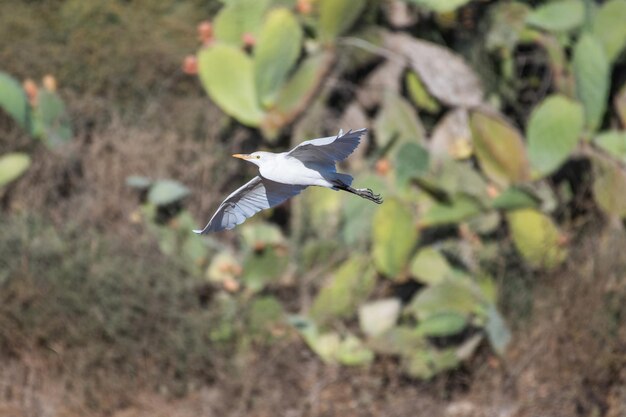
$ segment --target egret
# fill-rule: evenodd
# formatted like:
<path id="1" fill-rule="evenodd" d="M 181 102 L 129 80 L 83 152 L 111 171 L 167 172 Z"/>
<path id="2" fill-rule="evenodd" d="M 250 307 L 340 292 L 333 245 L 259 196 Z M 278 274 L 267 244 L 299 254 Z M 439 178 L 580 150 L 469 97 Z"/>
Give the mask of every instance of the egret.
<path id="1" fill-rule="evenodd" d="M 259 175 L 229 195 L 220 205 L 203 230 L 194 230 L 195 233 L 202 234 L 232 229 L 263 209 L 269 209 L 296 195 L 309 186 L 321 186 L 337 191 L 341 190 L 354 194 L 378 204 L 383 202 L 382 198 L 367 188 L 357 189 L 351 187 L 353 179 L 350 175 L 336 172 L 336 163 L 347 158 L 358 146 L 362 135 L 366 133 L 367 128 L 344 133 L 340 130 L 337 136 L 327 137 L 304 141 L 288 152 L 276 153 L 258 151 L 250 154 L 236 154 L 232 156 L 251 162 L 259 167 Z"/>

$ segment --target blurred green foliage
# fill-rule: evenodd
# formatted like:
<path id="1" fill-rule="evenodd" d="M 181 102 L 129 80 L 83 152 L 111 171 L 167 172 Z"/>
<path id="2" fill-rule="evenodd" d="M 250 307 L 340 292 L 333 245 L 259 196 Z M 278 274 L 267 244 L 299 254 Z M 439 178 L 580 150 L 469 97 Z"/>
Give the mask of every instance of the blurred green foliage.
<path id="1" fill-rule="evenodd" d="M 368 143 L 347 161 L 358 185 L 382 191 L 387 201 L 381 206 L 324 189 L 312 189 L 291 203 L 284 228 L 269 220 L 272 213 L 260 214 L 236 229 L 227 247 L 218 235 L 199 239 L 191 231 L 197 223 L 185 207 L 192 184 L 130 176 L 127 182 L 140 194 L 137 216 L 165 254 L 167 269 L 152 272 L 155 280 L 175 285 L 162 273 L 192 277 L 212 290 L 211 312 L 219 312 L 208 327 L 189 326 L 193 346 L 268 343 L 288 332 L 288 323 L 323 361 L 351 366 L 368 366 L 379 355 L 395 356 L 408 376 L 426 379 L 461 365 L 486 341 L 496 354 L 504 354 L 512 334 L 499 309 L 500 282 L 506 285 L 508 256 L 531 271 L 553 271 L 568 260 L 570 235 L 576 232 L 567 215 L 574 197 L 557 177 L 567 164 L 583 159 L 592 167 L 580 176 L 591 182 L 591 202 L 605 217 L 621 221 L 626 215 L 626 175 L 623 164 L 626 157 L 626 88 L 613 69 L 624 67 L 624 0 L 611 0 L 599 5 L 580 0 L 521 2 L 436 1 L 412 0 L 404 21 L 385 11 L 385 2 L 374 0 L 231 0 L 205 7 L 216 13 L 195 56 L 200 84 L 215 104 L 267 147 L 288 145 L 343 129 L 369 127 Z M 153 94 L 178 70 L 181 50 L 192 50 L 194 39 L 190 29 L 201 7 L 195 2 L 84 2 L 68 0 L 46 9 L 41 17 L 27 16 L 30 9 L 18 5 L 9 40 L 19 44 L 18 34 L 49 18 L 57 35 L 63 61 L 58 76 L 78 91 L 104 94 L 112 90 L 131 97 Z M 6 76 L 0 85 L 0 105 L 21 127 L 29 126 L 29 112 L 41 120 L 32 134 L 53 138 L 63 133 L 59 98 L 43 95 L 40 114 L 30 108 L 20 83 Z M 96 276 L 78 286 L 84 292 L 100 282 L 97 274 L 117 273 L 127 265 L 90 273 L 98 258 L 90 252 L 73 277 Z M 0 162 L 0 185 L 15 178 L 29 164 L 24 155 L 6 155 Z M 535 51 L 542 76 L 528 72 L 521 53 Z M 299 281 L 302 304 L 279 294 L 292 287 Z M 463 22 L 465 14 L 479 8 L 483 21 Z M 132 303 L 150 303 L 154 294 L 133 294 Z M 523 91 L 533 92 L 532 103 L 520 103 Z M 157 17 L 167 32 L 139 14 Z M 61 245 L 54 259 L 61 260 L 68 249 Z M 166 298 L 173 304 L 167 314 L 177 312 L 176 299 Z M 0 54 L 4 62 L 20 48 Z M 124 36 L 124 43 L 101 40 Z M 109 332 L 114 340 L 122 331 L 115 328 Z M 129 266 L 129 277 L 143 273 Z M 11 72 L 24 73 L 17 63 Z M 136 322 L 134 315 L 119 322 Z M 89 72 L 82 71 L 87 58 Z"/>
<path id="2" fill-rule="evenodd" d="M 497 308 L 497 290 L 489 272 L 499 253 L 483 249 L 509 238 L 528 268 L 551 270 L 564 263 L 568 254 L 566 234 L 552 216 L 572 198 L 553 186 L 552 175 L 578 154 L 592 161 L 595 174 L 593 188 L 597 204 L 609 216 L 625 216 L 621 190 L 626 178 L 621 164 L 623 135 L 611 128 L 608 119 L 611 64 L 619 61 L 626 37 L 613 13 L 620 14 L 626 2 L 615 0 L 587 8 L 582 0 L 566 0 L 541 3 L 533 7 L 519 2 L 500 2 L 484 6 L 489 12 L 488 26 L 471 47 L 482 48 L 496 60 L 495 73 L 501 71 L 498 81 L 486 80 L 467 63 L 468 50 L 457 51 L 406 33 L 389 33 L 374 17 L 376 12 L 361 13 L 366 2 L 312 0 L 294 5 L 238 0 L 227 3 L 215 16 L 215 35 L 206 38 L 198 54 L 199 74 L 207 93 L 220 108 L 243 124 L 259 128 L 271 145 L 281 132 L 293 128 L 295 142 L 324 133 L 325 128 L 305 128 L 308 119 L 319 120 L 315 112 L 336 86 L 328 80 L 346 77 L 374 61 L 384 61 L 362 81 L 355 82 L 351 107 L 370 112 L 374 150 L 355 181 L 375 188 L 364 173 L 374 165 L 387 198 L 382 206 L 372 211 L 361 201 L 348 203 L 360 207 L 343 213 L 345 196 L 311 190 L 316 196 L 293 215 L 292 227 L 300 233 L 292 237 L 292 251 L 326 244 L 311 239 L 344 239 L 358 229 L 369 230 L 351 249 L 347 260 L 332 269 L 311 306 L 291 321 L 311 347 L 323 360 L 353 365 L 370 363 L 375 353 L 400 355 L 405 373 L 426 379 L 469 358 L 484 336 L 498 354 L 504 351 L 512 336 Z M 520 127 L 506 112 L 508 84 L 515 84 L 516 55 L 520 46 L 543 50 L 553 79 Z M 240 281 L 252 292 L 273 284 L 280 261 L 275 252 L 266 250 L 256 256 L 269 257 L 267 262 L 242 262 Z M 431 13 L 446 32 L 445 21 L 470 1 L 433 2 L 412 0 L 410 12 L 423 17 Z M 417 282 L 416 293 L 406 302 L 394 297 L 370 301 L 379 275 L 397 283 Z M 308 60 L 324 52 L 331 58 L 299 87 L 298 94 L 280 91 L 292 87 Z M 432 338 L 462 335 L 461 342 L 441 348 L 432 343 Z M 438 228 L 453 227 L 456 233 L 443 239 L 422 239 Z M 342 57 L 362 48 L 370 57 L 354 64 Z M 288 95 L 293 117 L 278 116 L 283 95 Z M 360 331 L 340 323 L 359 315 Z M 297 271 L 302 275 L 317 262 L 303 260 Z M 241 233 L 263 224 L 254 219 L 240 228 Z M 360 34 L 378 31 L 377 43 Z M 424 123 L 421 112 L 435 115 Z M 367 6 L 377 8 L 382 4 L 372 0 Z M 238 274 L 229 274 L 227 280 L 238 279 Z M 213 259 L 224 261 L 226 253 Z"/>
<path id="3" fill-rule="evenodd" d="M 4 110 L 14 121 L 32 137 L 42 140 L 48 147 L 54 149 L 70 141 L 73 135 L 65 105 L 56 92 L 56 80 L 50 75 L 44 76 L 42 88 L 38 87 L 32 80 L 28 79 L 22 85 L 13 77 L 0 71 L 0 109 Z M 25 152 L 14 152 L 0 156 L 0 189 L 23 174 L 31 164 L 31 158 Z"/>

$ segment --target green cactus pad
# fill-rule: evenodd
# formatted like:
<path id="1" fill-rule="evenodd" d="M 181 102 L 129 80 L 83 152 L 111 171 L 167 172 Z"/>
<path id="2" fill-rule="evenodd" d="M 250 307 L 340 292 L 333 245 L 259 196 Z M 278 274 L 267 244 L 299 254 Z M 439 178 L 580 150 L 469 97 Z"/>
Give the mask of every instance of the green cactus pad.
<path id="1" fill-rule="evenodd" d="M 524 259 L 531 267 L 538 268 L 552 269 L 559 265 L 566 259 L 567 251 L 560 243 L 561 235 L 556 226 L 550 218 L 544 214 L 534 209 L 521 209 L 507 213 L 507 219 L 514 244 L 518 251 Z"/>
<path id="2" fill-rule="evenodd" d="M 219 41 L 231 44 L 235 46 L 240 46 L 244 43 L 243 38 L 244 34 L 249 34 L 256 38 L 262 26 L 264 15 L 272 0 L 233 0 L 223 7 L 216 16 L 214 22 L 214 28 L 215 38 Z"/>
<path id="3" fill-rule="evenodd" d="M 565 32 L 577 28 L 583 23 L 585 11 L 585 7 L 582 0 L 556 0 L 540 6 L 528 14 L 526 21 L 529 25 L 552 32 Z"/>
<path id="4" fill-rule="evenodd" d="M 529 120 L 527 130 L 529 160 L 534 172 L 542 177 L 552 173 L 567 159 L 575 148 L 582 134 L 584 119 L 583 109 L 580 104 L 562 95 L 552 95 L 544 100 L 540 105 L 535 108 Z"/>
<path id="5" fill-rule="evenodd" d="M 332 53 L 325 51 L 314 54 L 306 58 L 297 68 L 293 74 L 280 90 L 275 101 L 273 108 L 269 109 L 261 127 L 266 138 L 273 139 L 283 127 L 290 123 L 306 110 L 311 101 L 319 91 L 319 88 L 333 60 Z"/>
<path id="6" fill-rule="evenodd" d="M 432 96 L 430 94 L 418 76 L 414 71 L 409 71 L 406 75 L 405 82 L 408 94 L 412 101 L 417 107 L 426 111 L 429 113 L 435 113 L 439 112 L 440 108 L 439 102 Z"/>
<path id="7" fill-rule="evenodd" d="M 310 314 L 319 323 L 324 323 L 331 319 L 341 317 L 347 317 L 353 314 L 360 303 L 366 299 L 375 286 L 375 274 L 369 263 L 367 258 L 359 256 L 355 256 L 342 264 L 333 275 L 327 285 L 322 288 L 313 303 Z"/>
<path id="8" fill-rule="evenodd" d="M 381 147 L 389 145 L 391 141 L 402 142 L 408 141 L 422 143 L 424 140 L 425 130 L 414 108 L 408 101 L 398 94 L 394 92 L 386 90 L 383 99 L 382 108 L 378 113 L 374 122 L 374 127 L 376 143 Z"/>
<path id="9" fill-rule="evenodd" d="M 54 148 L 68 142 L 72 137 L 72 131 L 66 111 L 64 103 L 57 94 L 49 91 L 44 90 L 39 92 L 38 97 L 38 104 L 35 112 L 35 116 L 37 124 L 41 130 L 41 136 L 47 146 Z"/>
<path id="10" fill-rule="evenodd" d="M 483 171 L 490 179 L 502 186 L 525 181 L 529 179 L 529 164 L 524 144 L 520 132 L 501 116 L 497 114 L 479 111 L 474 111 L 471 115 L 470 123 L 476 155 Z"/>
<path id="11" fill-rule="evenodd" d="M 258 96 L 261 103 L 265 108 L 273 105 L 279 90 L 300 54 L 302 39 L 302 29 L 293 14 L 288 9 L 280 8 L 271 11 L 268 15 L 261 31 L 254 53 L 255 82 Z"/>
<path id="12" fill-rule="evenodd" d="M 622 0 L 606 1 L 598 10 L 593 19 L 593 32 L 599 42 L 603 45 L 607 58 L 612 62 L 618 57 L 626 44 L 626 25 L 623 23 L 626 22 L 626 3 Z"/>
<path id="13" fill-rule="evenodd" d="M 475 198 L 466 194 L 457 194 L 448 202 L 435 205 L 428 210 L 420 220 L 420 225 L 426 227 L 458 223 L 471 218 L 481 213 L 483 210 L 481 203 Z"/>
<path id="14" fill-rule="evenodd" d="M 601 44 L 595 36 L 589 33 L 583 33 L 578 40 L 574 48 L 573 59 L 572 63 L 576 84 L 576 92 L 579 99 L 583 104 L 585 111 L 586 125 L 589 130 L 595 131 L 600 127 L 606 108 L 610 84 L 610 64 Z"/>
<path id="15" fill-rule="evenodd" d="M 616 131 L 614 130 L 601 133 L 594 138 L 594 143 L 605 151 L 619 159 L 626 164 L 626 131 Z"/>
<path id="16" fill-rule="evenodd" d="M 467 323 L 467 319 L 464 315 L 453 312 L 448 312 L 432 316 L 425 320 L 420 321 L 415 330 L 419 335 L 433 337 L 450 336 L 458 333 L 464 329 Z"/>
<path id="17" fill-rule="evenodd" d="M 451 12 L 464 5 L 470 2 L 472 0 L 406 0 L 409 2 L 433 11 L 439 13 L 446 13 Z"/>
<path id="18" fill-rule="evenodd" d="M 515 187 L 509 187 L 491 201 L 491 207 L 500 210 L 511 210 L 523 208 L 537 208 L 540 202 L 539 198 L 528 191 Z"/>
<path id="19" fill-rule="evenodd" d="M 9 75 L 3 72 L 0 72 L 0 107 L 10 115 L 21 127 L 26 129 L 28 128 L 30 107 L 25 93 L 18 81 Z"/>
<path id="20" fill-rule="evenodd" d="M 374 353 L 364 345 L 360 339 L 353 335 L 348 334 L 341 342 L 336 353 L 336 358 L 339 363 L 348 366 L 360 366 L 370 364 L 374 359 Z"/>
<path id="21" fill-rule="evenodd" d="M 157 206 L 164 206 L 178 201 L 186 197 L 190 194 L 190 190 L 178 181 L 170 180 L 161 180 L 154 183 L 150 189 L 147 197 L 149 202 Z"/>
<path id="22" fill-rule="evenodd" d="M 318 32 L 321 42 L 325 43 L 329 43 L 333 41 L 339 36 L 345 33 L 354 23 L 363 10 L 366 4 L 366 0 L 319 0 L 319 6 L 320 12 Z"/>
<path id="23" fill-rule="evenodd" d="M 443 281 L 451 272 L 451 268 L 446 259 L 439 251 L 432 247 L 427 247 L 422 249 L 416 254 L 411 263 L 410 270 L 412 277 L 418 281 L 427 284 L 435 284 Z"/>
<path id="24" fill-rule="evenodd" d="M 0 156 L 0 187 L 2 187 L 13 181 L 22 175 L 27 170 L 31 163 L 31 159 L 27 154 L 21 153 L 8 153 Z"/>
<path id="25" fill-rule="evenodd" d="M 602 210 L 609 215 L 622 218 L 626 217 L 626 195 L 624 191 L 626 188 L 626 172 L 617 162 L 598 156 L 592 159 L 594 175 L 593 190 L 595 201 Z"/>
<path id="26" fill-rule="evenodd" d="M 254 127 L 258 126 L 265 115 L 258 103 L 254 80 L 252 59 L 242 51 L 235 47 L 224 44 L 218 44 L 212 47 L 201 50 L 198 57 L 199 73 L 202 84 L 213 101 L 226 113 L 244 124 Z"/>
<path id="27" fill-rule="evenodd" d="M 487 302 L 483 298 L 479 290 L 470 282 L 464 280 L 448 279 L 438 284 L 428 287 L 416 295 L 406 309 L 415 316 L 419 321 L 425 321 L 436 316 L 453 313 L 464 317 L 468 317 L 473 314 L 477 314 L 482 315 L 485 311 Z"/>
<path id="28" fill-rule="evenodd" d="M 377 209 L 373 221 L 372 235 L 374 264 L 379 272 L 392 279 L 398 277 L 408 262 L 409 257 L 418 240 L 419 234 L 410 209 L 400 201 L 396 199 L 389 199 Z"/>
<path id="29" fill-rule="evenodd" d="M 279 280 L 288 263 L 288 256 L 284 253 L 272 247 L 269 247 L 260 252 L 249 252 L 244 261 L 242 279 L 251 291 L 260 291 L 267 285 Z"/>
<path id="30" fill-rule="evenodd" d="M 401 312 L 401 301 L 397 298 L 387 298 L 366 303 L 360 307 L 358 311 L 359 327 L 364 334 L 370 337 L 376 337 L 381 335 L 394 327 Z"/>

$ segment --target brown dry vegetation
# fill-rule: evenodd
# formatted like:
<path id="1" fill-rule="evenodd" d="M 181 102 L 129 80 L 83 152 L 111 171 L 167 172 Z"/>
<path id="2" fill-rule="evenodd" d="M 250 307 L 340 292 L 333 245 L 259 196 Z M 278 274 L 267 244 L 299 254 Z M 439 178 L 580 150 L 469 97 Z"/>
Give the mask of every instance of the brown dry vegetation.
<path id="1" fill-rule="evenodd" d="M 396 362 L 388 360 L 380 361 L 370 369 L 350 369 L 324 365 L 293 335 L 270 347 L 258 347 L 238 356 L 234 364 L 224 365 L 234 357 L 223 353 L 215 357 L 206 376 L 188 384 L 184 397 L 176 397 L 158 380 L 164 369 L 153 371 L 149 362 L 135 371 L 107 369 L 80 370 L 80 350 L 72 360 L 62 352 L 35 346 L 20 350 L 17 356 L 5 357 L 0 378 L 2 415 L 27 416 L 51 415 L 57 416 L 99 415 L 104 411 L 117 417 L 154 416 L 236 416 L 240 415 L 333 416 L 400 416 L 423 415 L 464 416 L 525 416 L 548 415 L 556 416 L 591 415 L 622 416 L 626 410 L 625 374 L 626 334 L 622 323 L 626 302 L 622 276 L 626 271 L 626 258 L 619 248 L 625 244 L 623 237 L 608 232 L 580 244 L 578 261 L 551 275 L 540 277 L 532 293 L 534 306 L 531 318 L 520 323 L 511 349 L 501 361 L 485 350 L 463 369 L 440 376 L 430 383 L 409 380 L 399 375 Z"/>
<path id="2" fill-rule="evenodd" d="M 163 31 L 180 36 L 152 35 L 154 25 L 139 26 L 131 41 L 140 44 L 148 35 L 135 66 L 123 66 L 126 49 L 100 50 L 91 57 L 94 66 L 102 62 L 120 64 L 85 80 L 78 77 L 90 34 L 70 37 L 68 50 L 47 42 L 46 33 L 33 30 L 52 16 L 53 0 L 39 17 L 25 4 L 0 5 L 0 38 L 9 40 L 13 47 L 0 49 L 1 68 L 21 77 L 57 73 L 76 128 L 76 139 L 58 155 L 33 143 L 5 117 L 0 115 L 0 154 L 10 149 L 31 149 L 33 167 L 1 195 L 0 240 L 0 417 L 143 416 L 408 416 L 421 415 L 459 417 L 601 416 L 626 416 L 626 260 L 624 235 L 594 218 L 588 221 L 596 226 L 579 237 L 569 264 L 547 275 L 512 273 L 504 308 L 514 326 L 514 341 L 503 359 L 494 356 L 486 345 L 465 367 L 424 382 L 405 378 L 392 359 L 380 359 L 369 369 L 325 366 L 291 330 L 272 345 L 257 343 L 234 352 L 231 346 L 214 346 L 206 334 L 217 321 L 211 308 L 203 304 L 197 294 L 202 282 L 188 275 L 161 254 L 152 234 L 133 218 L 139 206 L 138 194 L 124 184 L 129 174 L 178 179 L 194 191 L 185 204 L 200 222 L 240 175 L 240 167 L 221 163 L 228 155 L 258 140 L 248 129 L 234 128 L 177 69 L 186 47 L 181 39 L 193 39 L 194 12 L 211 10 L 196 1 Z M 11 8 L 16 17 L 7 25 L 7 9 Z M 113 39 L 120 34 L 112 31 L 97 35 Z M 138 2 L 137 10 L 152 2 Z M 37 58 L 46 51 L 52 58 Z M 163 82 L 162 74 L 175 74 Z M 129 94 L 110 97 L 121 90 Z M 154 5 L 157 14 L 168 14 Z"/>

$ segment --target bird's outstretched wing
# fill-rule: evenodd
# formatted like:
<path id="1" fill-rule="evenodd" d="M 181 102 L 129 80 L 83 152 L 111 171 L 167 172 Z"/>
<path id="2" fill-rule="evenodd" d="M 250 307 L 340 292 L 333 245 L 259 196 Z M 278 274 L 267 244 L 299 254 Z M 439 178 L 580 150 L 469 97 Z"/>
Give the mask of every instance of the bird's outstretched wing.
<path id="1" fill-rule="evenodd" d="M 248 218 L 262 210 L 273 207 L 296 195 L 307 187 L 279 183 L 257 176 L 229 195 L 221 204 L 204 229 L 200 230 L 194 230 L 195 233 L 202 234 L 219 231 L 226 229 L 230 229 L 242 223 Z"/>
<path id="2" fill-rule="evenodd" d="M 360 137 L 367 132 L 367 129 L 361 129 L 354 131 L 350 130 L 345 134 L 340 130 L 339 134 L 335 136 L 316 139 L 305 141 L 300 144 L 290 151 L 287 155 L 298 159 L 304 162 L 309 162 L 319 164 L 333 163 L 346 159 L 358 146 L 360 142 Z"/>

